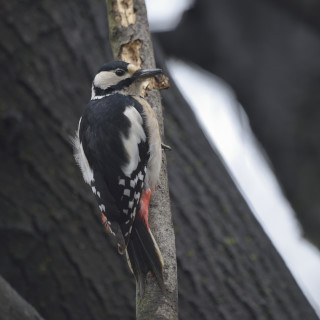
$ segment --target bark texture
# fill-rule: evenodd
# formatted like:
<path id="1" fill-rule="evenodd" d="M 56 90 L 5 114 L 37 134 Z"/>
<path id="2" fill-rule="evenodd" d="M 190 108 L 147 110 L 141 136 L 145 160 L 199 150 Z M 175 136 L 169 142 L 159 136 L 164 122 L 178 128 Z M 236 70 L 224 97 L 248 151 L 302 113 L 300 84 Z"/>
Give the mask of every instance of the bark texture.
<path id="1" fill-rule="evenodd" d="M 83 109 L 90 98 L 92 77 L 103 62 L 113 60 L 107 37 L 106 7 L 104 1 L 72 0 L 56 1 L 12 0 L 2 4 L 0 15 L 0 27 L 2 39 L 0 46 L 0 151 L 0 244 L 0 273 L 21 296 L 32 305 L 47 320 L 135 319 L 135 288 L 134 281 L 125 261 L 104 231 L 97 206 L 89 187 L 85 185 L 73 159 L 69 136 L 74 132 Z M 312 320 L 317 318 L 279 256 L 257 222 L 224 168 L 223 164 L 204 137 L 191 111 L 174 86 L 170 91 L 163 92 L 167 141 L 174 149 L 168 156 L 168 169 L 177 246 L 180 319 L 305 319 Z M 159 53 L 157 67 L 164 65 L 159 47 L 154 51 Z M 4 298 L 0 296 L 0 305 L 6 304 Z"/>
<path id="2" fill-rule="evenodd" d="M 295 1 L 246 0 L 239 2 L 229 0 L 195 1 L 195 7 L 185 14 L 183 21 L 175 31 L 160 35 L 166 53 L 189 60 L 222 77 L 234 88 L 239 99 L 248 114 L 252 128 L 268 154 L 285 193 L 294 208 L 308 238 L 320 247 L 320 199 L 319 195 L 320 185 L 320 147 L 319 107 L 320 95 L 320 63 L 318 58 L 320 54 L 319 21 L 319 1 Z"/>
<path id="3" fill-rule="evenodd" d="M 0 272 L 7 281 L 47 319 L 133 319 L 135 311 L 134 294 L 134 281 L 123 257 L 119 256 L 115 247 L 103 230 L 98 209 L 90 190 L 84 183 L 79 169 L 75 164 L 69 136 L 74 134 L 81 114 L 91 95 L 91 84 L 93 75 L 102 64 L 112 59 L 111 50 L 107 46 L 107 34 L 106 7 L 104 1 L 12 1 L 3 3 L 1 11 L 1 33 L 4 40 L 1 44 L 1 101 L 0 140 L 1 145 L 0 166 L 1 185 L 0 252 L 1 257 Z"/>
<path id="4" fill-rule="evenodd" d="M 43 319 L 36 310 L 17 293 L 1 276 L 0 278 L 0 302 L 1 300 L 0 309 L 0 319 L 9 320 L 22 320 L 20 319 L 29 320 L 43 320 Z"/>
<path id="5" fill-rule="evenodd" d="M 164 262 L 164 272 L 165 292 L 162 293 L 154 276 L 150 276 L 147 280 L 144 296 L 142 298 L 137 288 L 136 299 L 136 309 L 137 319 L 178 319 L 178 301 L 177 268 L 176 258 L 175 239 L 172 222 L 165 155 L 163 154 L 162 170 L 156 192 L 151 196 L 149 221 L 150 227 L 161 252 Z M 110 38 L 110 42 L 115 59 L 119 59 L 137 65 L 142 68 L 154 68 L 156 67 L 144 0 L 128 1 L 123 9 L 120 2 L 113 0 L 108 0 L 108 13 Z M 157 91 L 148 92 L 146 99 L 156 113 L 162 134 L 163 136 L 163 124 L 162 107 L 160 97 L 160 93 Z"/>

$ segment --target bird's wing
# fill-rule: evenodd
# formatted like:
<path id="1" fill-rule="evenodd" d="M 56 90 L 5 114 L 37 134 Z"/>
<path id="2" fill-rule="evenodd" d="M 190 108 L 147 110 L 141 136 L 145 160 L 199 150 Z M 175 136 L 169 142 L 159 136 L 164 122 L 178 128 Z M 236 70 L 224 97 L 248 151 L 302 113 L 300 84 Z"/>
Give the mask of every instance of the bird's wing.
<path id="1" fill-rule="evenodd" d="M 139 202 L 143 187 L 149 157 L 148 150 L 148 139 L 145 131 L 142 107 L 134 98 L 119 96 L 117 97 L 112 96 L 96 101 L 90 102 L 82 118 L 79 128 L 79 140 L 83 149 L 83 153 L 92 171 L 92 179 L 89 183 L 96 197 L 101 211 L 106 217 L 110 232 L 116 236 L 119 246 L 119 252 L 123 253 L 127 245 L 135 217 L 139 208 Z"/>

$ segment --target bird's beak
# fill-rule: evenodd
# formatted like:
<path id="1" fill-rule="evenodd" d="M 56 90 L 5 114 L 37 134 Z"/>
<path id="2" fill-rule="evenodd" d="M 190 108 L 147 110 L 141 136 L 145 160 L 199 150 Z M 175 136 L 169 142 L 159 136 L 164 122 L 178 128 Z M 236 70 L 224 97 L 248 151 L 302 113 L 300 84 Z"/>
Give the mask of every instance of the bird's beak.
<path id="1" fill-rule="evenodd" d="M 162 70 L 160 69 L 138 69 L 132 76 L 132 78 L 137 79 L 145 79 L 153 77 L 158 74 L 162 73 Z"/>

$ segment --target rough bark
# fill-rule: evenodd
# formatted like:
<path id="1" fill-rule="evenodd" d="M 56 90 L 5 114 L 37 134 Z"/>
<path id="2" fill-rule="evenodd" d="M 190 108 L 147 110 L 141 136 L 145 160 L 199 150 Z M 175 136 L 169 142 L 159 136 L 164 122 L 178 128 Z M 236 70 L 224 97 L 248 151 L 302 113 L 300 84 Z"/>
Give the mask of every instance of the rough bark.
<path id="1" fill-rule="evenodd" d="M 319 5 L 314 1 L 309 2 L 295 1 L 289 2 L 285 0 L 279 2 L 262 0 L 258 1 L 247 0 L 239 2 L 228 0 L 196 1 L 195 7 L 188 12 L 179 26 L 175 31 L 160 35 L 167 54 L 176 56 L 189 60 L 222 77 L 234 88 L 239 99 L 248 114 L 252 128 L 265 149 L 270 159 L 286 195 L 293 206 L 308 238 L 320 247 L 319 229 L 320 225 L 320 199 L 318 195 L 320 188 L 320 171 L 319 167 L 320 155 L 319 146 L 320 128 L 318 124 L 320 116 L 318 105 L 320 100 L 320 63 L 318 58 L 320 54 L 320 44 L 319 31 L 312 22 L 316 16 L 319 24 Z M 304 7 L 297 13 L 297 7 Z"/>
<path id="2" fill-rule="evenodd" d="M 85 104 L 90 98 L 92 78 L 99 66 L 113 58 L 107 40 L 106 8 L 104 1 L 73 0 L 55 1 L 25 1 L 11 0 L 2 4 L 0 15 L 1 42 L 0 47 L 0 151 L 0 244 L 0 274 L 47 320 L 86 319 L 135 319 L 135 292 L 134 281 L 125 261 L 104 231 L 97 206 L 90 190 L 84 183 L 79 170 L 74 163 L 69 137 L 74 131 Z M 174 86 L 163 93 L 165 105 L 167 143 L 175 148 L 168 156 L 168 170 L 178 257 L 180 319 L 316 319 L 315 315 L 282 261 L 261 229 L 226 171 L 221 161 L 208 144 L 187 104 Z M 158 57 L 157 67 L 163 67 L 163 61 Z M 0 298 L 0 305 L 6 302 Z M 155 49 L 161 55 L 160 49 Z"/>
<path id="3" fill-rule="evenodd" d="M 135 308 L 134 297 L 134 281 L 124 258 L 117 253 L 117 249 L 103 230 L 98 209 L 90 190 L 84 183 L 79 169 L 75 164 L 69 136 L 74 134 L 80 116 L 91 95 L 91 83 L 93 75 L 102 64 L 113 59 L 107 42 L 106 4 L 102 1 L 30 1 L 11 1 L 2 3 L 0 24 L 2 37 L 1 48 L 1 75 L 0 168 L 1 190 L 0 245 L 0 274 L 47 319 L 134 319 Z"/>
<path id="4" fill-rule="evenodd" d="M 151 274 L 147 281 L 144 295 L 141 296 L 137 288 L 136 299 L 136 311 L 137 319 L 178 319 L 178 301 L 177 269 L 175 243 L 175 237 L 172 222 L 165 155 L 163 155 L 162 171 L 157 189 L 152 196 L 150 204 L 150 215 L 149 217 L 150 227 L 162 254 L 164 262 L 164 272 L 165 292 L 162 293 L 155 278 Z M 124 61 L 135 64 L 141 68 L 154 68 L 156 67 L 144 0 L 126 1 L 123 3 L 112 0 L 107 0 L 110 41 L 115 59 Z M 156 112 L 162 135 L 163 137 L 163 125 L 161 100 L 159 91 L 148 92 L 146 99 Z M 147 86 L 149 87 L 153 85 L 153 81 Z"/>
<path id="5" fill-rule="evenodd" d="M 170 191 L 176 236 L 176 242 L 178 266 L 179 300 L 179 315 L 181 319 L 292 319 L 319 319 L 316 315 L 277 252 L 257 221 L 228 173 L 220 156 L 209 143 L 199 127 L 192 111 L 171 80 L 171 89 L 162 92 L 164 108 L 166 140 L 174 150 L 167 154 Z M 156 47 L 155 53 L 160 53 L 160 48 Z M 158 60 L 158 65 L 164 65 Z"/>
<path id="6" fill-rule="evenodd" d="M 17 293 L 1 276 L 0 279 L 0 302 L 1 300 L 0 309 L 0 319 L 7 320 L 43 320 L 43 319 L 36 310 Z"/>

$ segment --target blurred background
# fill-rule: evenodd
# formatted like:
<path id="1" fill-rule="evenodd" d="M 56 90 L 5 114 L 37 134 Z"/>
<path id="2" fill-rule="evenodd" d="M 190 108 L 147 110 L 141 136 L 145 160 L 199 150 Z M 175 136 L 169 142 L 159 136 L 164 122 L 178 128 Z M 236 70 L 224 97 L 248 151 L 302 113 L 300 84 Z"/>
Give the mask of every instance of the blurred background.
<path id="1" fill-rule="evenodd" d="M 153 38 L 157 66 L 162 68 L 172 81 L 170 89 L 162 92 L 164 112 L 165 140 L 174 150 L 167 154 L 169 183 L 177 250 L 180 319 L 319 319 L 320 310 L 320 214 L 319 122 L 320 82 L 320 24 L 319 20 L 320 6 L 317 1 L 288 0 L 201 0 L 146 0 L 148 16 Z M 0 18 L 1 43 L 0 48 L 0 186 L 0 319 L 135 319 L 135 283 L 123 257 L 119 256 L 111 238 L 103 232 L 98 209 L 90 190 L 84 183 L 73 158 L 70 137 L 74 133 L 80 116 L 90 96 L 92 78 L 100 65 L 113 59 L 109 42 L 106 5 L 104 0 L 55 1 L 51 0 L 13 0 L 1 3 Z"/>
<path id="2" fill-rule="evenodd" d="M 237 184 L 263 227 L 282 256 L 310 301 L 320 313 L 320 257 L 319 253 L 320 237 L 320 171 L 319 167 L 320 143 L 320 130 L 318 122 L 320 95 L 320 40 L 313 9 L 318 9 L 316 4 L 289 3 L 282 1 L 278 4 L 268 1 L 243 1 L 236 5 L 231 1 L 199 1 L 183 0 L 157 2 L 152 0 L 146 0 L 151 30 L 159 35 L 169 57 L 169 69 L 182 92 L 190 104 L 208 139 L 220 152 Z"/>

